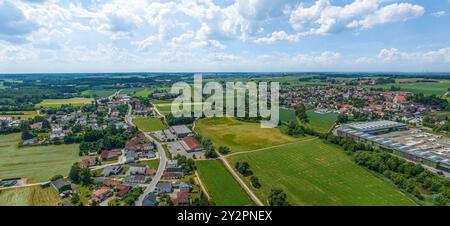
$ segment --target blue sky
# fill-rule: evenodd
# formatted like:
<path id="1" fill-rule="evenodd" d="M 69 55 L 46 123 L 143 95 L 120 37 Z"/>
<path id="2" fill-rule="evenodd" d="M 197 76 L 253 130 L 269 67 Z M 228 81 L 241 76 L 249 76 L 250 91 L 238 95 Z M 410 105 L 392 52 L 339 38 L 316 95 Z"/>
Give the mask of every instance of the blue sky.
<path id="1" fill-rule="evenodd" d="M 172 71 L 385 71 L 416 71 L 421 72 L 450 71 L 450 0 L 234 0 L 63 0 L 0 0 L 0 73 L 53 72 L 75 72 Z"/>

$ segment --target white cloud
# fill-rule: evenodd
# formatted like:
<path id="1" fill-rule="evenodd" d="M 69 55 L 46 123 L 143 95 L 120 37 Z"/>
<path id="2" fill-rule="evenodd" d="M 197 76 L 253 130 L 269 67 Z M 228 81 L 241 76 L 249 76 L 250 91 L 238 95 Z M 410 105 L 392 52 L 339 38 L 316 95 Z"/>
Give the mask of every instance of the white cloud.
<path id="1" fill-rule="evenodd" d="M 446 11 L 437 11 L 430 14 L 433 16 L 436 17 L 441 17 L 447 15 Z"/>
<path id="2" fill-rule="evenodd" d="M 280 31 L 278 32 L 274 32 L 270 35 L 269 36 L 256 39 L 255 42 L 259 44 L 272 44 L 276 42 L 285 41 L 298 41 L 299 39 L 298 35 L 290 35 L 288 34 L 284 31 Z"/>
<path id="3" fill-rule="evenodd" d="M 292 11 L 290 18 L 290 23 L 294 29 L 303 35 L 316 34 L 327 34 L 339 32 L 346 30 L 353 29 L 370 28 L 376 25 L 399 21 L 403 21 L 423 15 L 424 9 L 422 6 L 405 3 L 397 3 L 381 6 L 382 0 L 356 0 L 349 4 L 342 6 L 336 6 L 331 4 L 329 0 L 317 0 L 312 6 L 308 7 L 302 4 Z"/>
<path id="4" fill-rule="evenodd" d="M 392 63 L 396 62 L 411 63 L 439 63 L 437 62 L 446 63 L 450 63 L 450 47 L 446 48 L 443 48 L 436 50 L 424 52 L 403 52 L 396 48 L 384 49 L 381 50 L 377 57 L 384 62 Z"/>

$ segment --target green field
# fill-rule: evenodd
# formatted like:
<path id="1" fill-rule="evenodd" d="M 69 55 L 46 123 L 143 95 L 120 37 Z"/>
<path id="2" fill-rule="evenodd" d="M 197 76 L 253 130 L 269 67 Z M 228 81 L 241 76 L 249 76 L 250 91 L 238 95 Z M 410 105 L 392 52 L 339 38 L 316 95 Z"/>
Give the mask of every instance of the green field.
<path id="1" fill-rule="evenodd" d="M 161 101 L 155 102 L 152 101 L 160 112 L 161 114 L 166 115 L 172 112 L 172 101 L 174 100 L 169 100 L 165 101 Z M 193 111 L 194 106 L 198 105 L 202 105 L 202 103 L 191 103 L 189 105 Z M 179 107 L 182 108 L 182 106 Z"/>
<path id="2" fill-rule="evenodd" d="M 1 112 L 4 113 L 8 113 L 6 114 L 1 114 L 0 117 L 8 117 L 15 118 L 26 119 L 33 118 L 38 115 L 37 111 L 15 111 L 13 112 Z M 16 114 L 18 113 L 24 113 L 22 114 Z"/>
<path id="3" fill-rule="evenodd" d="M 231 118 L 205 118 L 207 119 L 202 119 L 196 122 L 196 131 L 208 138 L 212 140 L 216 147 L 223 146 L 228 146 L 232 152 L 237 152 L 248 151 L 268 147 L 298 141 L 301 139 L 291 137 L 284 134 L 277 128 L 272 128 L 266 129 L 260 127 L 260 123 L 254 123 L 244 122 Z"/>
<path id="4" fill-rule="evenodd" d="M 248 161 L 251 169 L 260 179 L 262 187 L 254 191 L 263 202 L 267 202 L 267 198 L 271 188 L 282 188 L 286 194 L 291 205 L 324 206 L 383 205 L 416 205 L 408 197 L 367 170 L 357 165 L 337 146 L 326 144 L 318 139 L 257 152 L 240 154 L 229 157 L 232 166 L 238 161 Z M 253 190 L 247 177 L 246 181 Z"/>
<path id="5" fill-rule="evenodd" d="M 113 89 L 92 89 L 84 91 L 82 93 L 83 96 L 86 96 L 104 98 L 108 97 L 114 94 L 117 90 Z"/>
<path id="6" fill-rule="evenodd" d="M 156 170 L 159 166 L 159 164 L 160 160 L 158 159 L 154 159 L 150 160 L 146 160 L 137 162 L 145 165 L 146 165 L 151 168 L 155 169 Z"/>
<path id="7" fill-rule="evenodd" d="M 158 118 L 133 118 L 133 123 L 140 129 L 145 132 L 157 131 L 164 130 L 168 128 L 163 122 L 162 119 Z"/>
<path id="8" fill-rule="evenodd" d="M 206 187 L 207 191 L 218 206 L 245 206 L 254 205 L 253 201 L 250 198 L 233 177 L 227 170 L 223 164 L 223 163 L 218 160 L 207 160 L 205 161 L 196 161 L 197 170 L 199 174 L 200 178 Z"/>
<path id="9" fill-rule="evenodd" d="M 70 104 L 76 106 L 81 106 L 85 104 L 90 103 L 94 101 L 94 99 L 90 98 L 72 98 L 68 99 L 50 99 L 44 100 L 35 106 L 38 107 L 36 108 L 43 107 L 57 108 L 64 104 L 66 105 Z"/>
<path id="10" fill-rule="evenodd" d="M 12 189 L 0 190 L 0 206 L 54 206 L 58 204 L 58 203 L 62 201 L 57 193 L 54 189 L 50 187 L 46 188 L 42 188 L 39 186 L 31 186 L 33 187 L 28 187 Z"/>
<path id="11" fill-rule="evenodd" d="M 53 176 L 58 174 L 67 175 L 72 164 L 80 160 L 78 153 L 79 151 L 79 144 L 65 145 L 59 145 L 41 146 L 21 148 L 19 150 L 17 146 L 20 140 L 20 134 L 13 134 L 9 135 L 0 135 L 0 178 L 26 177 L 32 180 L 29 182 L 41 182 L 46 181 Z"/>
<path id="12" fill-rule="evenodd" d="M 315 130 L 322 133 L 326 133 L 332 128 L 335 123 L 337 119 L 338 115 L 337 113 L 327 113 L 325 114 L 317 113 L 313 111 L 308 111 L 307 114 L 310 121 L 307 126 L 309 126 Z"/>
<path id="13" fill-rule="evenodd" d="M 297 120 L 295 113 L 295 111 L 287 109 L 281 108 L 280 109 L 279 113 L 280 121 L 284 122 L 288 122 L 292 121 L 296 122 Z"/>
<path id="14" fill-rule="evenodd" d="M 393 86 L 400 87 L 402 91 L 408 91 L 414 93 L 422 93 L 426 95 L 434 95 L 441 96 L 445 94 L 450 86 L 450 81 L 446 80 L 444 80 L 437 82 L 425 82 L 427 83 L 420 82 L 416 82 L 417 79 L 399 79 L 396 84 L 387 84 L 368 86 L 371 87 L 382 88 L 387 90 L 391 88 L 391 86 Z"/>

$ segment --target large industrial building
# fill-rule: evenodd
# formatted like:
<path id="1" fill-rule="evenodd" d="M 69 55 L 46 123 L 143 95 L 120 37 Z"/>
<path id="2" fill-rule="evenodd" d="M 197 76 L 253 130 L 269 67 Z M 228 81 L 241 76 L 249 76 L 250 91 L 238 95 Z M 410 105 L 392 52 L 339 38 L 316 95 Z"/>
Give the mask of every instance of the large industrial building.
<path id="1" fill-rule="evenodd" d="M 381 150 L 389 152 L 409 160 L 416 162 L 441 170 L 448 172 L 450 172 L 450 157 L 446 154 L 424 149 L 416 146 L 417 143 L 413 144 L 405 144 L 389 138 L 380 136 L 380 135 L 397 131 L 401 131 L 408 130 L 408 128 L 405 124 L 387 121 L 377 121 L 373 122 L 355 123 L 339 127 L 336 131 L 337 135 L 345 137 L 350 137 L 359 142 L 365 143 Z"/>

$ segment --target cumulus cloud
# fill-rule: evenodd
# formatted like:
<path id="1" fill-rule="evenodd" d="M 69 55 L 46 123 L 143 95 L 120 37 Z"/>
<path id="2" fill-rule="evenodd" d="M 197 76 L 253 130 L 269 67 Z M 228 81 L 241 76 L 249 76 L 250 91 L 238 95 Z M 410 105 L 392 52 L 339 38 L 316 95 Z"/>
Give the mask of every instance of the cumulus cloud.
<path id="1" fill-rule="evenodd" d="M 436 62 L 450 63 L 450 47 L 448 48 L 443 48 L 436 50 L 424 52 L 403 52 L 396 48 L 384 49 L 381 50 L 377 57 L 384 62 L 390 62 L 388 63 L 399 62 L 415 63 L 420 62 L 420 63 L 427 62 L 431 63 Z"/>
<path id="2" fill-rule="evenodd" d="M 370 28 L 376 25 L 399 21 L 405 21 L 420 16 L 424 14 L 424 9 L 422 6 L 405 3 L 396 3 L 382 6 L 382 0 L 356 0 L 349 4 L 342 6 L 332 5 L 329 0 L 317 0 L 313 5 L 308 7 L 303 4 L 299 5 L 290 15 L 290 23 L 294 29 L 304 35 L 311 34 L 327 34 L 339 32 L 346 30 L 357 29 L 363 29 Z"/>
<path id="3" fill-rule="evenodd" d="M 0 39 L 12 43 L 22 43 L 27 42 L 27 38 L 29 34 L 38 29 L 37 24 L 25 17 L 22 11 L 18 8 L 12 3 L 8 1 L 0 1 Z"/>
<path id="4" fill-rule="evenodd" d="M 430 14 L 433 16 L 436 17 L 441 17 L 447 15 L 446 11 L 437 11 Z"/>

